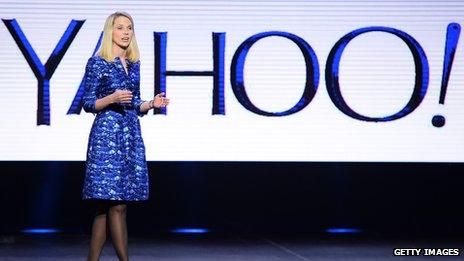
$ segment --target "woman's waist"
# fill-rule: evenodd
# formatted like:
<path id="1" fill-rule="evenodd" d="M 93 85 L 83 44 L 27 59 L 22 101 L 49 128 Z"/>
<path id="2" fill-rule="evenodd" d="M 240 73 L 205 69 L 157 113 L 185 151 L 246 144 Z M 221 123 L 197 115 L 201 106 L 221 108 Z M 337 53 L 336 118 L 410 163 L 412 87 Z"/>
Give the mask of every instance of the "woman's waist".
<path id="1" fill-rule="evenodd" d="M 136 115 L 135 106 L 131 104 L 123 104 L 115 103 L 109 105 L 98 112 L 97 115 L 107 114 L 110 113 L 114 114 L 114 113 L 122 115 L 128 115 L 126 114 L 132 115 L 132 114 Z"/>

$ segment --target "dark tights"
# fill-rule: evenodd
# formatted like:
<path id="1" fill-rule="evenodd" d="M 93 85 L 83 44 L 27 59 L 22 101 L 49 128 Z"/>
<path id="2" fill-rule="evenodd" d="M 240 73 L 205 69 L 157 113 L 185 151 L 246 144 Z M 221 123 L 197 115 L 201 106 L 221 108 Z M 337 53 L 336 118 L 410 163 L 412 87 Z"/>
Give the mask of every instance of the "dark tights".
<path id="1" fill-rule="evenodd" d="M 120 261 L 128 261 L 128 248 L 127 243 L 128 239 L 126 221 L 126 204 L 115 202 L 116 203 L 98 202 L 97 211 L 93 222 L 92 233 L 87 261 L 98 261 L 106 239 L 108 231 L 110 232 L 114 248 Z"/>

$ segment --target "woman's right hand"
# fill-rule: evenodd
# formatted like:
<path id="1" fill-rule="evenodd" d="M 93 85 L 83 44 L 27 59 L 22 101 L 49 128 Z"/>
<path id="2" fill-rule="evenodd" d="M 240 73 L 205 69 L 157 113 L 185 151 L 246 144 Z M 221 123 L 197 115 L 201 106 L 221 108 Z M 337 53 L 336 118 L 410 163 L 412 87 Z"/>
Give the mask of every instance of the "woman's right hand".
<path id="1" fill-rule="evenodd" d="M 115 92 L 111 94 L 111 99 L 113 103 L 131 103 L 132 101 L 132 92 L 127 90 L 116 90 Z"/>

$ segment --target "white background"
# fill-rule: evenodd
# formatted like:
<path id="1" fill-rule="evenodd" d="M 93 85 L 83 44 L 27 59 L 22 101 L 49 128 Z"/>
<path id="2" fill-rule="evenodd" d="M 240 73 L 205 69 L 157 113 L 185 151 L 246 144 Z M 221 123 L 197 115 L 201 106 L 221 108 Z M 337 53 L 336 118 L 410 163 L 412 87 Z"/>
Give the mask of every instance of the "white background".
<path id="1" fill-rule="evenodd" d="M 168 32 L 167 51 L 167 70 L 212 70 L 212 32 L 226 32 L 225 81 L 226 115 L 211 115 L 213 77 L 167 77 L 167 93 L 171 101 L 167 115 L 151 115 L 141 118 L 142 131 L 147 151 L 147 160 L 162 161 L 383 161 L 406 162 L 464 162 L 464 110 L 463 97 L 464 71 L 462 41 L 459 43 L 444 105 L 438 103 L 447 25 L 453 21 L 463 25 L 464 3 L 459 1 L 42 1 L 0 1 L 0 18 L 7 19 L 15 18 L 42 62 L 46 61 L 72 19 L 86 20 L 50 81 L 51 126 L 36 126 L 37 80 L 4 24 L 0 24 L 0 160 L 85 160 L 88 136 L 94 116 L 83 111 L 80 115 L 66 115 L 82 78 L 86 62 L 94 48 L 107 16 L 118 9 L 129 12 L 135 20 L 135 31 L 141 53 L 141 98 L 151 99 L 154 88 L 154 59 L 153 32 Z M 428 92 L 422 104 L 411 114 L 401 119 L 384 123 L 362 122 L 344 115 L 331 102 L 325 86 L 325 63 L 332 46 L 348 32 L 365 26 L 387 26 L 402 30 L 413 36 L 424 48 L 430 65 L 430 80 Z M 318 91 L 311 103 L 302 111 L 286 117 L 267 117 L 254 114 L 240 105 L 233 94 L 230 84 L 230 64 L 237 47 L 252 34 L 273 30 L 286 31 L 304 38 L 316 52 L 321 73 Z M 414 65 L 411 53 L 404 42 L 390 34 L 375 32 L 359 36 L 346 47 L 340 66 L 340 82 L 344 97 L 355 111 L 368 116 L 388 116 L 398 111 L 408 102 L 414 83 Z M 285 38 L 271 37 L 257 42 L 249 52 L 245 66 L 245 84 L 250 98 L 257 107 L 269 111 L 284 111 L 293 106 L 301 96 L 305 79 L 303 58 L 297 46 Z M 446 115 L 446 125 L 441 128 L 432 127 L 431 120 L 436 113 Z"/>

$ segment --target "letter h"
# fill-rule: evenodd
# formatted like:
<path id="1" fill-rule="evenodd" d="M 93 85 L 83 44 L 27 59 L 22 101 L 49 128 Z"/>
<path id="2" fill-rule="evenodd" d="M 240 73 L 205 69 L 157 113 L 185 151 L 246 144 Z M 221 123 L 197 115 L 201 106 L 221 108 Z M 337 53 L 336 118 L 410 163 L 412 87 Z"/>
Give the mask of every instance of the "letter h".
<path id="1" fill-rule="evenodd" d="M 155 64 L 154 72 L 155 94 L 163 92 L 166 93 L 166 76 L 213 76 L 213 96 L 212 113 L 213 115 L 218 114 L 225 115 L 224 92 L 224 64 L 225 42 L 225 33 L 212 33 L 213 49 L 213 71 L 170 71 L 166 70 L 166 52 L 167 32 L 154 32 L 154 44 L 155 50 L 154 54 Z M 154 114 L 166 114 L 166 108 L 162 108 L 156 109 L 155 107 Z"/>

